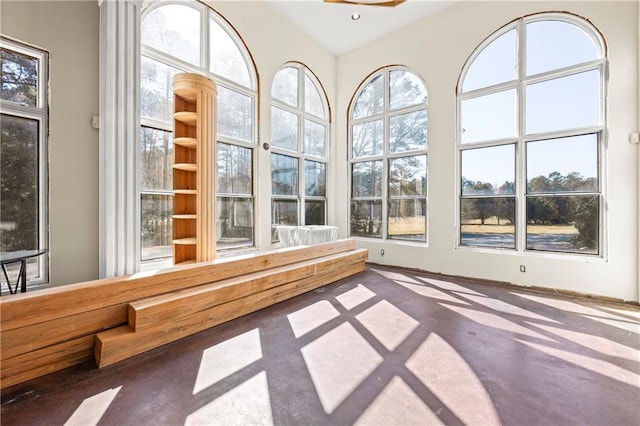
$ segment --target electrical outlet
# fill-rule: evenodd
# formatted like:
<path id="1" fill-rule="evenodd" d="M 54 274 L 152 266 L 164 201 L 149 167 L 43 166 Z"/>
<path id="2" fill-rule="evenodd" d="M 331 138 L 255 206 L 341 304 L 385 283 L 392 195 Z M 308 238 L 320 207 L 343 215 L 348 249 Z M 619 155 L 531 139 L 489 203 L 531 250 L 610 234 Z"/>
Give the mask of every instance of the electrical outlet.
<path id="1" fill-rule="evenodd" d="M 524 272 L 522 273 L 526 272 L 526 268 L 525 265 L 520 265 L 520 272 Z"/>

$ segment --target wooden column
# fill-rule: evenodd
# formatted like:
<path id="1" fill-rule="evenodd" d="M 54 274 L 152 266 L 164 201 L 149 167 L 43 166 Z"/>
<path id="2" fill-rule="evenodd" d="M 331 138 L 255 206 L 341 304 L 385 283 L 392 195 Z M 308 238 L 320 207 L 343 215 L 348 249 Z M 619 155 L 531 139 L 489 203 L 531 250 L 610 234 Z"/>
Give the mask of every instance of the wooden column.
<path id="1" fill-rule="evenodd" d="M 216 143 L 216 131 L 215 126 L 217 89 L 213 81 L 199 74 L 183 73 L 175 76 L 173 81 L 174 99 L 174 178 L 173 255 L 175 264 L 213 260 L 216 256 L 215 215 Z"/>

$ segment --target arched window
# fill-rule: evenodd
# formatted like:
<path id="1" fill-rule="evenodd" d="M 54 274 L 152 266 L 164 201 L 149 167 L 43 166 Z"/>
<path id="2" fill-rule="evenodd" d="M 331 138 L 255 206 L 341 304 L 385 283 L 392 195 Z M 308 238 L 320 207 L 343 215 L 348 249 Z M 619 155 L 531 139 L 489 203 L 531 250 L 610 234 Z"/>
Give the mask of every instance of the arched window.
<path id="1" fill-rule="evenodd" d="M 457 146 L 459 157 L 459 245 L 464 246 L 536 251 L 602 254 L 603 210 L 602 178 L 605 119 L 605 95 L 606 55 L 604 42 L 595 28 L 586 20 L 567 13 L 543 13 L 515 20 L 496 32 L 477 48 L 464 67 L 458 85 L 458 131 Z"/>
<path id="2" fill-rule="evenodd" d="M 277 241 L 276 225 L 326 225 L 327 198 L 326 181 L 328 166 L 329 138 L 329 107 L 324 91 L 314 74 L 302 64 L 288 63 L 278 71 L 274 78 L 271 89 L 272 104 L 271 111 L 271 152 L 272 200 L 272 240 Z"/>
<path id="3" fill-rule="evenodd" d="M 257 75 L 248 51 L 239 36 L 222 17 L 201 3 L 194 1 L 157 2 L 143 12 L 141 36 L 141 130 L 140 141 L 141 163 L 140 167 L 141 237 L 141 261 L 171 256 L 172 226 L 172 166 L 173 162 L 172 121 L 173 104 L 172 77 L 178 72 L 196 72 L 207 76 L 217 83 L 217 163 L 216 236 L 218 250 L 254 245 L 254 211 L 253 166 L 256 145 Z"/>
<path id="4" fill-rule="evenodd" d="M 352 99 L 349 115 L 349 127 L 351 180 L 350 235 L 357 236 L 417 241 L 427 241 L 427 92 L 423 81 L 420 77 L 403 67 L 393 66 L 377 71 L 364 81 Z"/>

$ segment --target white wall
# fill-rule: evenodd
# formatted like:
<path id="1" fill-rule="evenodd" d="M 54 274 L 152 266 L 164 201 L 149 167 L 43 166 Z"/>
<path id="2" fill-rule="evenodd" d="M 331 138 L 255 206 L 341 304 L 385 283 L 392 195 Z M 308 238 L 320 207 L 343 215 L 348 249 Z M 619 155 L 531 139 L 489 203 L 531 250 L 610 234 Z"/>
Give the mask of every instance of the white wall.
<path id="1" fill-rule="evenodd" d="M 547 287 L 638 301 L 638 146 L 627 143 L 629 134 L 638 130 L 638 2 L 462 2 L 384 38 L 338 58 L 337 116 L 337 158 L 347 158 L 347 108 L 356 87 L 374 70 L 386 65 L 401 64 L 408 66 L 425 79 L 429 95 L 428 245 L 393 242 L 384 243 L 360 238 L 357 245 L 370 249 L 370 261 L 456 275 L 508 282 L 519 285 Z M 476 46 L 496 30 L 514 19 L 528 14 L 543 11 L 569 11 L 585 17 L 601 30 L 607 40 L 610 61 L 608 165 L 606 199 L 607 255 L 605 259 L 577 256 L 485 251 L 455 248 L 456 225 L 455 118 L 455 87 L 463 65 Z M 338 166 L 336 180 L 347 181 L 348 167 Z M 340 217 L 339 225 L 344 237 L 348 224 L 347 215 Z M 348 194 L 342 194 L 338 209 L 348 209 Z M 526 265 L 526 273 L 519 272 L 519 265 Z M 379 253 L 383 247 L 385 251 L 384 258 Z"/>
<path id="2" fill-rule="evenodd" d="M 47 1 L 4 1 L 0 2 L 0 29 L 3 34 L 50 51 L 50 119 L 49 164 L 50 283 L 62 284 L 98 278 L 98 131 L 91 127 L 91 115 L 98 115 L 98 89 L 99 9 L 96 1 Z"/>

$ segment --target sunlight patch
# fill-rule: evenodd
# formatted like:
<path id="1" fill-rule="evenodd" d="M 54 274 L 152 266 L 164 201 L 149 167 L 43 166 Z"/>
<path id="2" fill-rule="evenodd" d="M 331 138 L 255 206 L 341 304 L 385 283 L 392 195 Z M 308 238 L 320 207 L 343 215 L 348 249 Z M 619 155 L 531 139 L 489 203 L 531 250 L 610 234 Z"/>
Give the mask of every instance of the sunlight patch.
<path id="1" fill-rule="evenodd" d="M 427 283 L 435 286 L 445 290 L 475 295 L 479 296 L 486 297 L 486 296 L 471 289 L 448 281 L 439 280 L 431 278 L 417 277 L 421 280 Z"/>
<path id="2" fill-rule="evenodd" d="M 394 376 L 384 389 L 377 395 L 375 399 L 355 422 L 356 425 L 441 425 L 443 424 L 436 414 L 423 402 L 401 378 Z"/>
<path id="3" fill-rule="evenodd" d="M 470 366 L 450 344 L 433 332 L 427 338 L 408 360 L 406 366 L 459 420 L 461 424 L 481 425 L 502 424 L 489 394 L 480 380 Z"/>
<path id="4" fill-rule="evenodd" d="M 516 315 L 534 319 L 538 319 L 550 322 L 558 323 L 558 321 L 549 318 L 527 310 L 515 305 L 493 298 L 479 297 L 471 295 L 459 295 L 479 304 L 497 311 L 513 315 Z"/>
<path id="5" fill-rule="evenodd" d="M 407 275 L 395 272 L 375 269 L 370 269 L 373 271 L 388 279 L 395 280 L 412 283 L 416 284 L 420 283 Z"/>
<path id="6" fill-rule="evenodd" d="M 274 423 L 272 413 L 266 372 L 262 371 L 246 381 L 188 415 L 185 420 L 185 425 L 247 425 L 251 424 L 270 425 Z"/>
<path id="7" fill-rule="evenodd" d="M 606 355 L 624 358 L 636 362 L 640 361 L 640 354 L 637 350 L 606 338 L 595 335 L 539 324 L 529 323 L 534 326 L 592 350 Z"/>
<path id="8" fill-rule="evenodd" d="M 500 316 L 498 315 L 477 310 L 448 305 L 443 303 L 439 303 L 440 305 L 457 313 L 483 326 L 502 330 L 511 333 L 524 335 L 544 340 L 555 341 L 555 340 Z"/>
<path id="9" fill-rule="evenodd" d="M 193 391 L 194 395 L 262 358 L 262 352 L 259 329 L 254 329 L 247 332 L 220 343 L 203 351 L 201 360 Z"/>
<path id="10" fill-rule="evenodd" d="M 358 286 L 336 297 L 339 303 L 343 305 L 345 309 L 349 310 L 368 300 L 376 295 L 376 294 L 361 284 L 358 284 Z"/>
<path id="11" fill-rule="evenodd" d="M 349 323 L 344 323 L 301 349 L 302 354 L 322 405 L 327 414 L 333 412 L 384 360 L 359 333 Z"/>
<path id="12" fill-rule="evenodd" d="M 332 305 L 329 301 L 324 300 L 313 304 L 297 311 L 287 316 L 295 337 L 298 338 L 331 320 L 339 316 L 339 312 Z"/>
<path id="13" fill-rule="evenodd" d="M 82 426 L 97 425 L 108 408 L 122 387 L 121 386 L 114 389 L 109 389 L 101 393 L 85 399 L 66 422 L 64 426 L 74 426 L 72 425 Z"/>
<path id="14" fill-rule="evenodd" d="M 394 350 L 418 327 L 419 322 L 386 300 L 382 300 L 376 304 L 356 316 L 356 319 L 370 332 L 390 351 Z"/>
<path id="15" fill-rule="evenodd" d="M 416 293 L 429 298 L 442 300 L 466 305 L 470 305 L 469 303 L 459 298 L 453 296 L 444 292 L 433 288 L 427 285 L 421 284 L 413 284 L 396 281 L 397 284 L 401 285 L 410 290 Z"/>
<path id="16" fill-rule="evenodd" d="M 563 360 L 582 368 L 635 387 L 640 389 L 640 375 L 611 363 L 610 362 L 567 351 L 530 342 L 519 339 L 514 339 L 523 344 L 547 354 Z"/>

